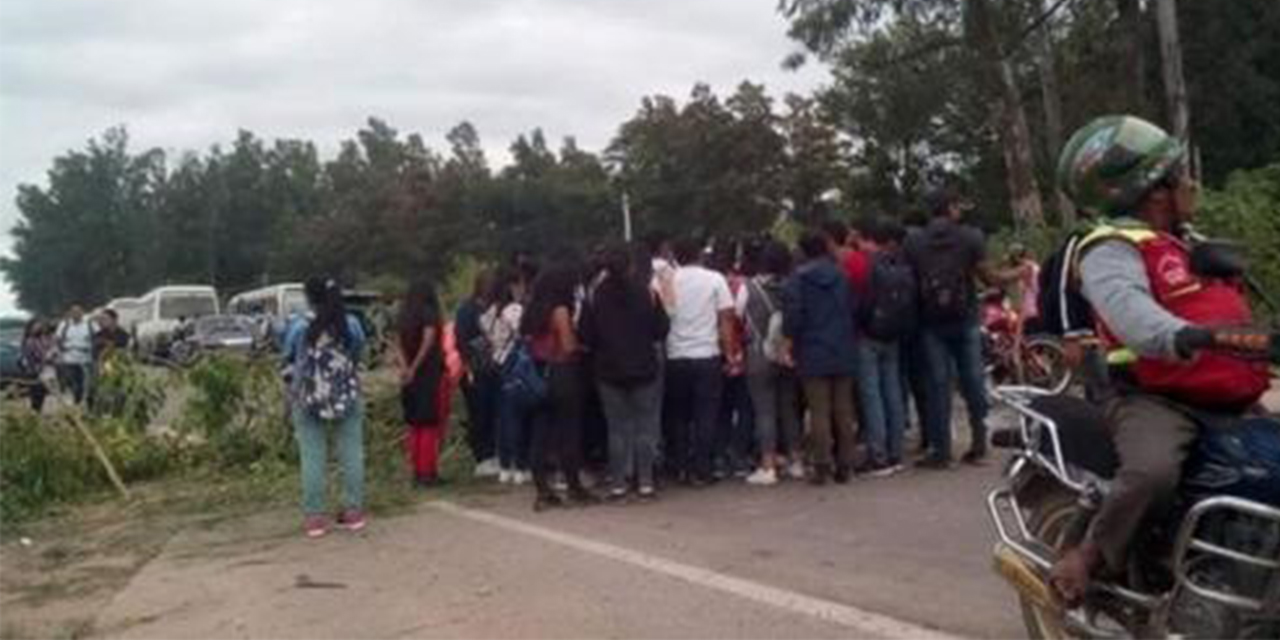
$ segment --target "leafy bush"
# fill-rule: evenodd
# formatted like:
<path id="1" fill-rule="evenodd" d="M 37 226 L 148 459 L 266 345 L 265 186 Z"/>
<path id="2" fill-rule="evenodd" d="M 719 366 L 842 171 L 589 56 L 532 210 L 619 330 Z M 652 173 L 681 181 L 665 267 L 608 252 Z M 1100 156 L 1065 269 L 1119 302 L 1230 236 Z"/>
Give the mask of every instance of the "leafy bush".
<path id="1" fill-rule="evenodd" d="M 135 358 L 126 353 L 114 352 L 108 356 L 100 366 L 94 385 L 94 414 L 120 419 L 134 428 L 143 431 L 165 401 L 164 375 L 149 372 L 142 367 Z"/>
<path id="2" fill-rule="evenodd" d="M 1211 235 L 1243 241 L 1250 257 L 1250 272 L 1272 298 L 1280 300 L 1280 162 L 1259 169 L 1236 172 L 1230 177 L 1222 190 L 1207 191 L 1202 195 L 1199 216 L 1200 226 Z"/>

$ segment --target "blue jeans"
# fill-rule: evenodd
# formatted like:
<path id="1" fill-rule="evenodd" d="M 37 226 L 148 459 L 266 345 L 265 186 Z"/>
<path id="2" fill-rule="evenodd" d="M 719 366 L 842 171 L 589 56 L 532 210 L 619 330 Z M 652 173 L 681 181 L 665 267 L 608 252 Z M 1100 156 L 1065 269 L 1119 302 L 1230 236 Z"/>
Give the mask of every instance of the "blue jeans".
<path id="1" fill-rule="evenodd" d="M 299 409 L 293 409 L 292 416 L 296 440 L 299 446 L 302 492 L 302 508 L 305 515 L 322 515 L 326 513 L 326 474 L 328 459 L 328 438 L 330 429 L 335 431 L 337 454 L 342 482 L 342 503 L 345 509 L 359 510 L 363 508 L 364 498 L 364 455 L 363 430 L 364 412 L 362 406 L 358 406 L 347 418 L 335 421 L 322 421 Z"/>
<path id="2" fill-rule="evenodd" d="M 865 440 L 874 463 L 900 462 L 903 456 L 903 440 L 905 417 L 905 409 L 899 361 L 900 346 L 897 342 L 880 342 L 862 335 L 856 344 L 859 400 L 862 411 Z"/>
<path id="3" fill-rule="evenodd" d="M 931 408 L 926 417 L 929 422 L 928 435 L 934 457 L 950 458 L 952 446 L 950 422 L 952 413 L 951 409 L 952 361 L 958 374 L 960 390 L 967 407 L 974 450 L 985 452 L 987 431 L 986 420 L 988 405 L 983 373 L 981 335 L 977 322 L 971 320 L 927 327 L 924 331 L 924 346 L 928 363 L 930 386 L 929 401 Z"/>
<path id="4" fill-rule="evenodd" d="M 519 406 L 516 400 L 500 389 L 495 395 L 497 403 L 498 455 L 501 468 L 508 470 L 529 470 L 531 428 L 530 428 L 531 412 Z"/>

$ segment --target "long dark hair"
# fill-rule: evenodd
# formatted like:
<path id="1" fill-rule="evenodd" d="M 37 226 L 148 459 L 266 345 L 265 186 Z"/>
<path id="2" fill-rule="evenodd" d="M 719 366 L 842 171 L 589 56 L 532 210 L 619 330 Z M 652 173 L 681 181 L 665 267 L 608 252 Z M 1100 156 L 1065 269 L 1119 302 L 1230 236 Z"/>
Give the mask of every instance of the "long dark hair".
<path id="1" fill-rule="evenodd" d="M 552 314 L 557 307 L 566 307 L 572 310 L 575 304 L 582 269 L 576 265 L 560 264 L 544 270 L 534 281 L 530 303 L 523 316 L 521 324 L 521 334 L 526 335 L 542 335 L 550 329 Z"/>
<path id="2" fill-rule="evenodd" d="M 312 277 L 307 280 L 304 287 L 306 299 L 315 316 L 308 327 L 306 337 L 308 345 L 315 345 L 321 335 L 326 334 L 342 343 L 344 347 L 350 348 L 354 341 L 348 324 L 346 308 L 341 287 L 335 279 L 324 277 Z"/>
<path id="3" fill-rule="evenodd" d="M 440 320 L 440 313 L 438 297 L 432 283 L 425 281 L 418 281 L 411 286 L 405 296 L 399 312 L 398 325 L 400 343 L 402 347 L 417 345 L 419 339 L 429 322 L 438 327 Z"/>

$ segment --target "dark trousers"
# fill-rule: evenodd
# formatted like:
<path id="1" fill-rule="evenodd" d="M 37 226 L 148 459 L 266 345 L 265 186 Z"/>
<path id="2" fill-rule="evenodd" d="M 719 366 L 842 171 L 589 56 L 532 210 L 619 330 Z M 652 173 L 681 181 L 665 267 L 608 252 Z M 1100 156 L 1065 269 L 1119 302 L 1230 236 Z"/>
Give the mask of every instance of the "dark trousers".
<path id="1" fill-rule="evenodd" d="M 902 353 L 900 357 L 901 367 L 904 380 L 904 396 L 916 409 L 916 423 L 920 428 L 922 445 L 928 446 L 929 442 L 928 426 L 930 422 L 928 415 L 930 410 L 929 395 L 928 360 L 924 347 L 923 334 L 918 332 L 901 341 Z M 906 426 L 910 426 L 910 420 L 906 420 Z"/>
<path id="2" fill-rule="evenodd" d="M 731 472 L 736 470 L 753 468 L 752 452 L 755 434 L 753 401 L 746 374 L 724 378 L 717 433 L 714 442 L 713 460 L 726 471 Z"/>
<path id="3" fill-rule="evenodd" d="M 497 397 L 499 381 L 497 376 L 491 373 L 465 377 L 462 384 L 462 389 L 467 409 L 467 444 L 476 463 L 491 459 L 496 455 L 496 419 Z"/>
<path id="4" fill-rule="evenodd" d="M 580 474 L 582 462 L 582 427 L 585 390 L 582 367 L 576 362 L 547 365 L 548 400 L 535 411 L 532 417 L 531 452 L 532 469 L 536 488 L 540 495 L 548 495 L 551 491 L 551 477 L 556 470 L 562 471 L 571 489 L 581 489 Z"/>
<path id="5" fill-rule="evenodd" d="M 666 364 L 664 419 L 665 458 L 669 469 L 682 478 L 709 480 L 712 474 L 712 444 L 719 414 L 723 381 L 722 362 L 719 357 L 702 359 L 670 359 Z"/>

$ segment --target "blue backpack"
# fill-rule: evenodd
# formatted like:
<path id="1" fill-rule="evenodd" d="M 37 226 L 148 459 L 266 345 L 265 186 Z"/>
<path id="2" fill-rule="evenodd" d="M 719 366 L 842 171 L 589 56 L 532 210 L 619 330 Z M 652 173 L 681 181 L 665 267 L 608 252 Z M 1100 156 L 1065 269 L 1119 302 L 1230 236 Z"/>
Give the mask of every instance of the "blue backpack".
<path id="1" fill-rule="evenodd" d="M 513 400 L 517 405 L 526 410 L 535 407 L 545 401 L 548 395 L 548 384 L 533 358 L 526 342 L 522 340 L 515 344 L 503 364 L 502 373 L 502 392 Z"/>
<path id="2" fill-rule="evenodd" d="M 314 345 L 304 346 L 300 366 L 300 406 L 311 416 L 321 420 L 340 420 L 349 416 L 358 406 L 360 399 L 360 389 L 356 363 L 340 342 L 323 333 Z"/>

